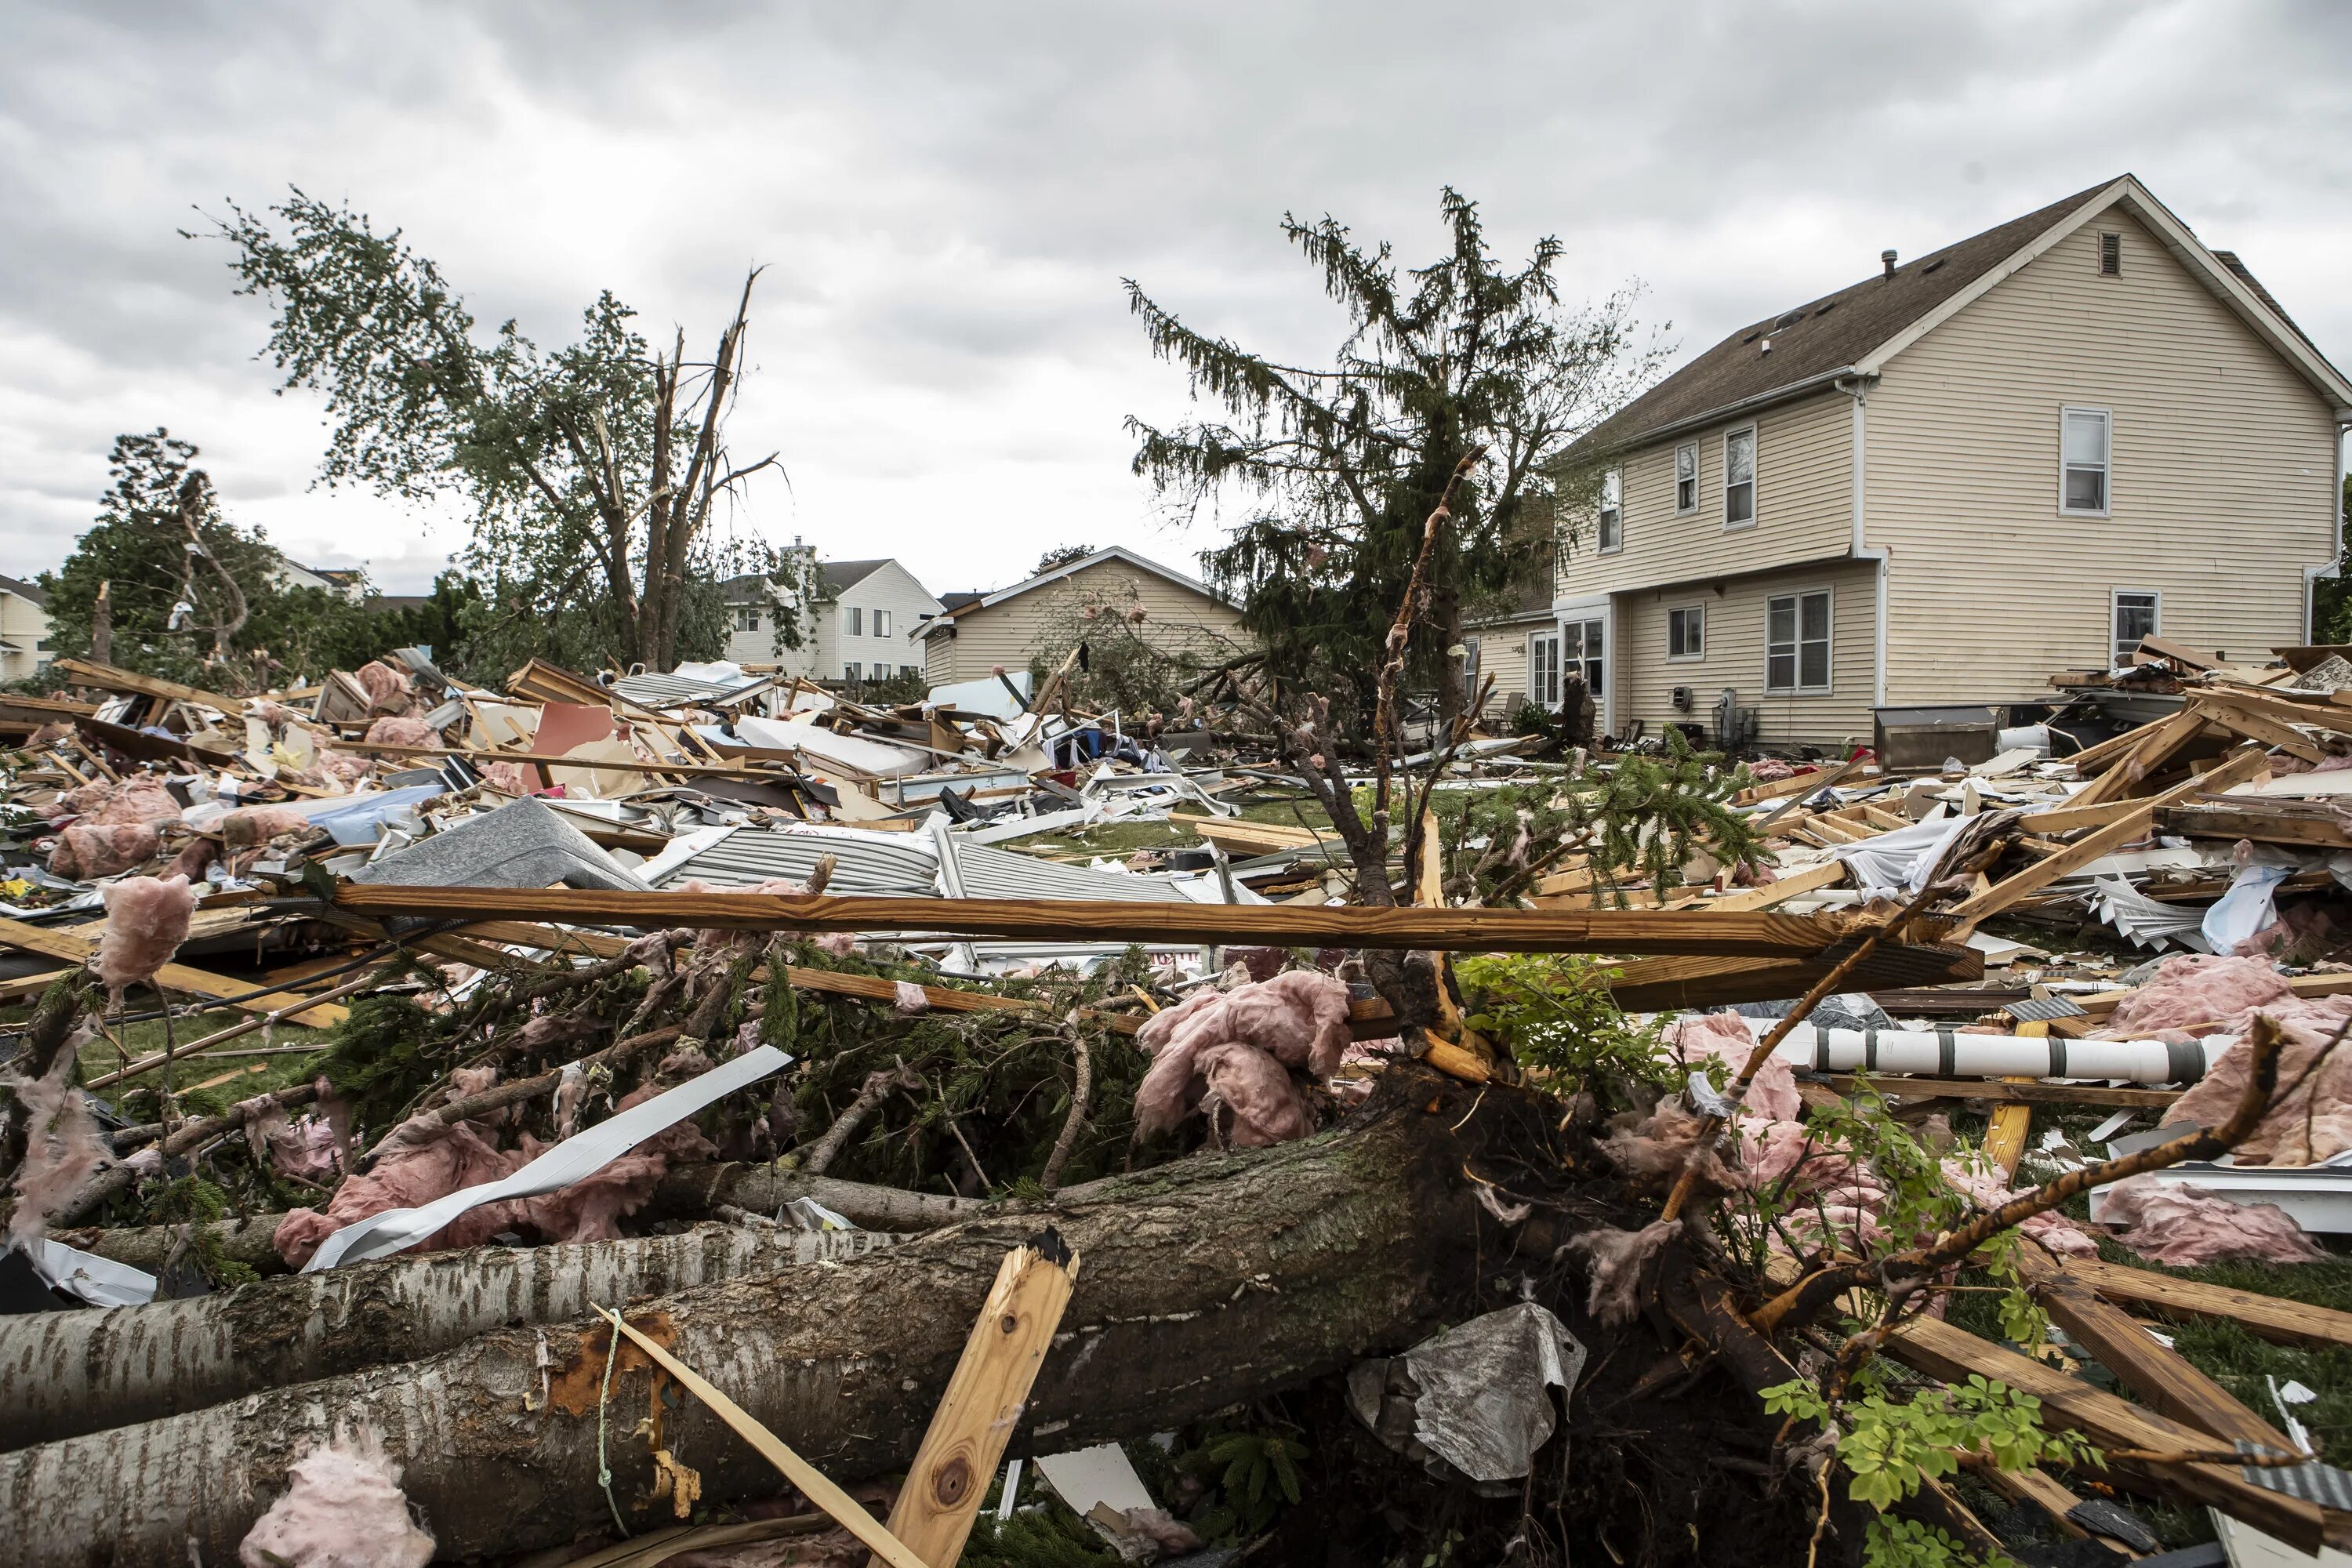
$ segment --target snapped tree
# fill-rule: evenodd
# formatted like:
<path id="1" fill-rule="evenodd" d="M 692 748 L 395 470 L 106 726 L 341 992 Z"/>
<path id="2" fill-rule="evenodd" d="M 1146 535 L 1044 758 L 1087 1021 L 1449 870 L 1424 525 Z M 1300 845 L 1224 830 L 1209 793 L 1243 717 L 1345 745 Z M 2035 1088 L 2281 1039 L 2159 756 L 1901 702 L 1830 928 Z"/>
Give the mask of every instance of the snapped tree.
<path id="1" fill-rule="evenodd" d="M 743 553 L 714 526 L 751 475 L 775 465 L 774 454 L 738 465 L 724 434 L 742 372 L 754 268 L 708 361 L 688 361 L 682 329 L 668 350 L 656 353 L 634 325 L 635 312 L 607 290 L 585 310 L 576 342 L 544 351 L 509 320 L 487 335 L 436 264 L 406 244 L 398 229 L 379 235 L 362 216 L 296 191 L 258 215 L 235 206 L 215 230 L 230 244 L 240 292 L 263 297 L 274 310 L 267 352 L 290 387 L 323 392 L 333 426 L 320 476 L 419 503 L 454 496 L 470 510 L 473 534 L 463 559 L 489 592 L 474 639 L 587 662 L 639 662 L 665 670 L 688 655 L 715 655 L 724 636 L 718 584 Z"/>
<path id="2" fill-rule="evenodd" d="M 1194 396 L 1221 407 L 1223 415 L 1164 428 L 1130 417 L 1135 470 L 1187 513 L 1215 501 L 1229 484 L 1254 504 L 1227 543 L 1203 557 L 1212 576 L 1247 603 L 1246 620 L 1269 668 L 1328 694 L 1341 681 L 1354 693 L 1360 728 L 1367 725 L 1384 631 L 1412 574 L 1425 520 L 1465 457 L 1485 448 L 1453 496 L 1451 522 L 1428 567 L 1428 636 L 1415 646 L 1408 684 L 1438 689 L 1442 721 L 1462 714 L 1470 700 L 1460 645 L 1465 617 L 1549 579 L 1554 558 L 1553 515 L 1565 483 L 1555 471 L 1568 447 L 1653 374 L 1657 353 L 1635 344 L 1629 289 L 1583 309 L 1562 305 L 1554 274 L 1565 248 L 1556 237 L 1538 240 L 1525 265 L 1507 269 L 1489 251 L 1476 204 L 1447 187 L 1440 202 L 1451 247 L 1433 263 L 1401 275 L 1386 241 L 1367 250 L 1332 216 L 1309 224 L 1286 214 L 1282 226 L 1346 314 L 1348 326 L 1328 366 L 1289 364 L 1194 329 L 1128 279 L 1129 299 L 1158 354 L 1184 367 Z"/>

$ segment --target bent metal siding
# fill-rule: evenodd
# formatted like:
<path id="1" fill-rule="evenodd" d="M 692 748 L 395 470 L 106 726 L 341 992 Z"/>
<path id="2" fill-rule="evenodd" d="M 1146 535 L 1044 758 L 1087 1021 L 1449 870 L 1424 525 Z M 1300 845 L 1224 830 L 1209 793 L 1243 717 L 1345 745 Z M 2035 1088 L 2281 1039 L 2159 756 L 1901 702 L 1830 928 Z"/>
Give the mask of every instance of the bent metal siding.
<path id="1" fill-rule="evenodd" d="M 2086 225 L 1893 360 L 1865 405 L 1865 539 L 1890 551 L 1889 701 L 1904 703 L 2046 695 L 2051 673 L 2071 667 L 2105 667 L 2111 648 L 2110 593 L 2117 589 L 2160 592 L 2163 635 L 2238 658 L 2266 658 L 2270 646 L 2304 640 L 2304 571 L 2332 557 L 2336 437 L 2322 399 L 2143 228 L 2118 209 Z M 2058 512 L 2059 410 L 2067 405 L 2110 408 L 2113 419 L 2110 516 L 2101 520 Z M 2122 275 L 2098 273 L 2100 233 L 2122 235 Z"/>

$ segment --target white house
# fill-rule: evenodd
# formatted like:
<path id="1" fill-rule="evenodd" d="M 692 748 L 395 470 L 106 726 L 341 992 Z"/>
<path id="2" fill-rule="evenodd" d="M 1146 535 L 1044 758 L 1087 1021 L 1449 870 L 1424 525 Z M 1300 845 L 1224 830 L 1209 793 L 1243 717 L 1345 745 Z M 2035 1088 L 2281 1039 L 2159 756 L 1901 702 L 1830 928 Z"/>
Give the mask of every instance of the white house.
<path id="1" fill-rule="evenodd" d="M 731 628 L 725 657 L 735 663 L 823 680 L 881 679 L 920 669 L 920 658 L 908 637 L 917 626 L 942 613 L 942 605 L 896 559 L 823 563 L 818 568 L 825 596 L 815 612 L 814 631 L 798 649 L 776 650 L 770 581 L 760 574 L 735 578 L 726 585 Z"/>
<path id="2" fill-rule="evenodd" d="M 0 575 L 0 682 L 29 679 L 51 659 L 47 641 L 51 625 L 47 607 L 48 595 L 37 584 Z"/>

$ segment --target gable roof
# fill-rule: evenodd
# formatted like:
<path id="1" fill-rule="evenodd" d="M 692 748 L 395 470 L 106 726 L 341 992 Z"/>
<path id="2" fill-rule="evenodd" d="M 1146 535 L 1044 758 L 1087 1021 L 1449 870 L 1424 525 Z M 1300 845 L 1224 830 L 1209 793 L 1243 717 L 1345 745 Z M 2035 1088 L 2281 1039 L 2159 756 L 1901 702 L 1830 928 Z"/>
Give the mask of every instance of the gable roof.
<path id="1" fill-rule="evenodd" d="M 882 568 L 897 564 L 894 557 L 855 561 L 827 561 L 817 563 L 822 584 L 828 595 L 836 595 L 866 580 Z M 726 603 L 741 604 L 758 601 L 773 581 L 768 574 L 755 573 L 730 577 L 721 587 Z"/>
<path id="2" fill-rule="evenodd" d="M 891 563 L 889 557 L 870 560 L 821 563 L 820 569 L 824 587 L 829 592 L 836 594 L 855 585 L 882 567 Z"/>
<path id="3" fill-rule="evenodd" d="M 14 594 L 46 610 L 49 599 L 47 592 L 35 584 L 0 574 L 0 591 Z"/>
<path id="4" fill-rule="evenodd" d="M 1629 447 L 1821 389 L 1843 376 L 1877 374 L 1896 353 L 2100 214 L 2119 204 L 2149 227 L 2185 267 L 2342 411 L 2352 410 L 2352 386 L 2231 253 L 2210 251 L 2133 176 L 2126 174 L 1897 267 L 1891 278 L 1879 275 L 1740 328 L 1595 427 L 1573 449 L 1584 452 Z"/>
<path id="5" fill-rule="evenodd" d="M 1207 584 L 1160 564 L 1121 546 L 1113 545 L 989 594 L 942 595 L 945 612 L 919 625 L 910 635 L 918 641 L 940 626 L 950 624 L 961 616 L 993 606 L 1115 559 L 1160 577 L 1172 584 L 1215 602 L 1223 603 L 1223 598 Z"/>

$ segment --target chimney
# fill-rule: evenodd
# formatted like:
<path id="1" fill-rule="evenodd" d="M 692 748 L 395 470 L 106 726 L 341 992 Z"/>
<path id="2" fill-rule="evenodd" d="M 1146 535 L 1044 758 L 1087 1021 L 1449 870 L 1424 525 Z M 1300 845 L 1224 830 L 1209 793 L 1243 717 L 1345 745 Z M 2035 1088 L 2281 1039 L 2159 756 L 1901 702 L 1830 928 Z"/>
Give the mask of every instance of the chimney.
<path id="1" fill-rule="evenodd" d="M 1880 258 L 1884 268 L 1883 278 L 1890 280 L 1895 275 L 1897 259 L 1897 253 L 1894 248 L 1882 250 Z"/>

